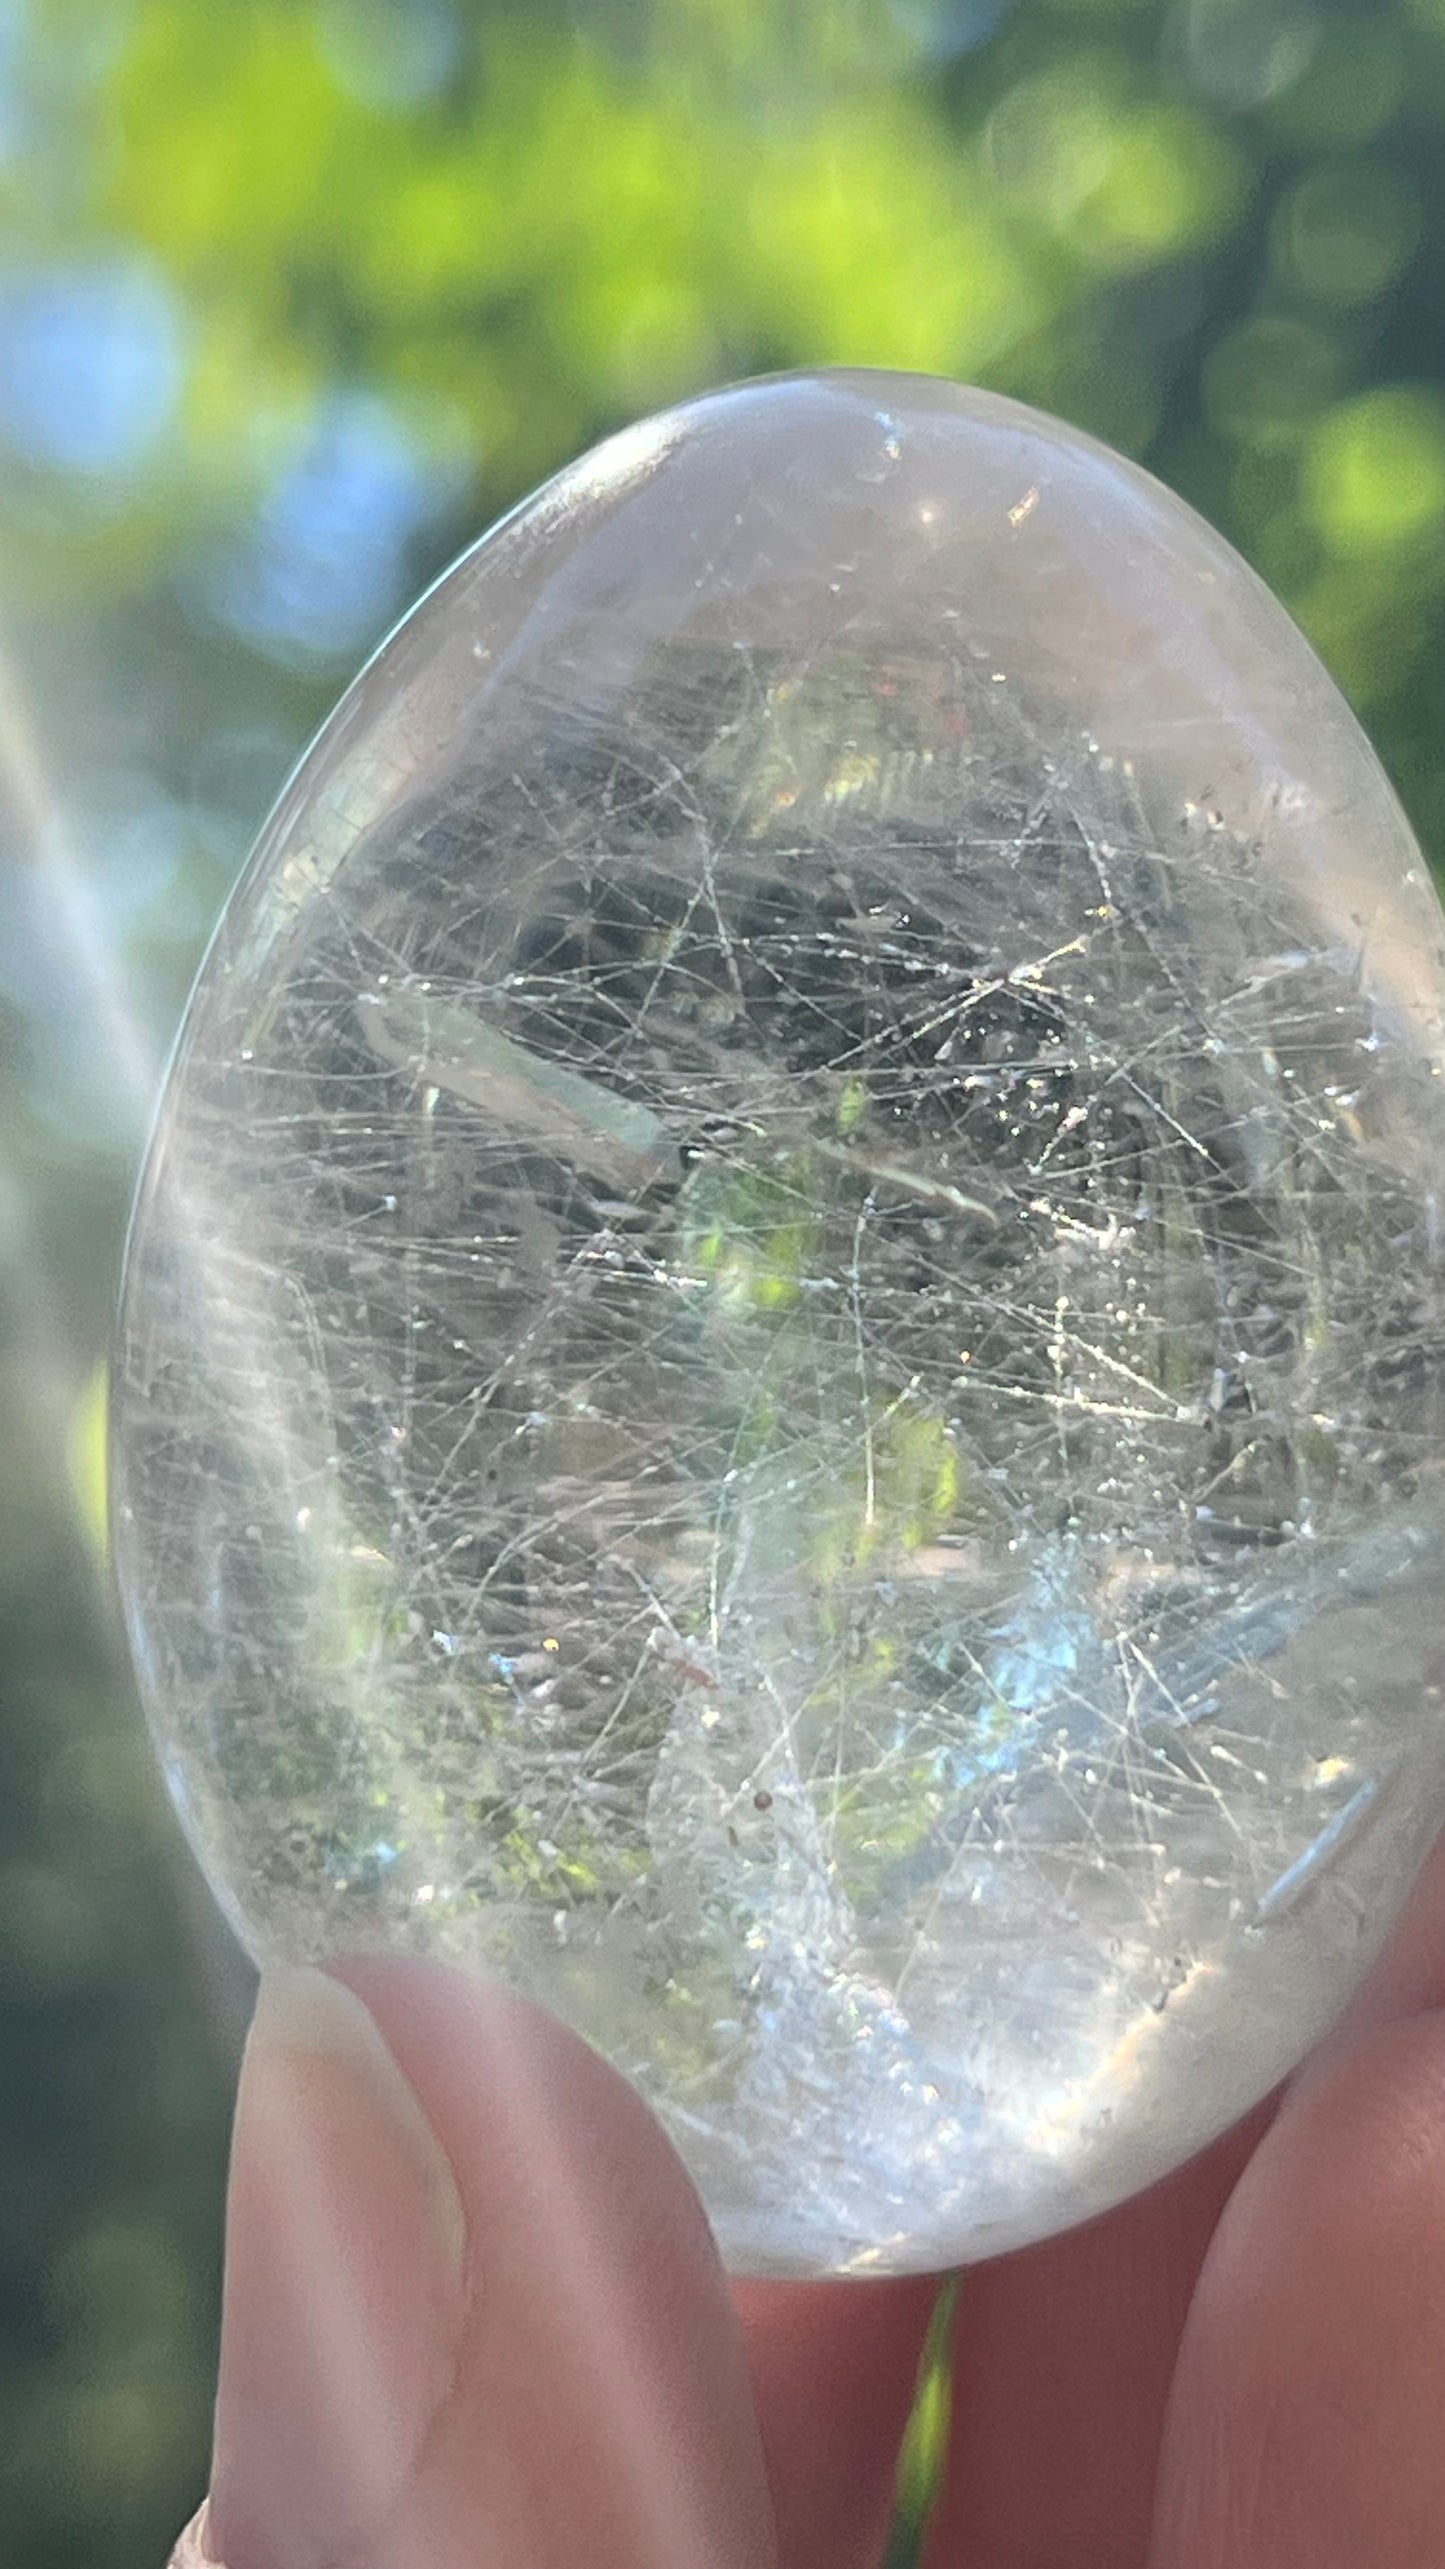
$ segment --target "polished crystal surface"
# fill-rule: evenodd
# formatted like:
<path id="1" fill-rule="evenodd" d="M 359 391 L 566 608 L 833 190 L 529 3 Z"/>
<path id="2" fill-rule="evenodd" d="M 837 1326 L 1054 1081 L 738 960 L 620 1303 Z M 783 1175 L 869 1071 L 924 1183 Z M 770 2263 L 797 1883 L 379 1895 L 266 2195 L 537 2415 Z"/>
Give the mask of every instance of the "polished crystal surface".
<path id="1" fill-rule="evenodd" d="M 595 2041 L 656 2103 L 740 2268 L 795 2273 L 927 2267 L 1032 2240 L 1151 2182 L 1250 2105 L 1324 2029 L 1376 1951 L 1445 1806 L 1441 914 L 1397 806 L 1353 718 L 1288 619 L 1223 542 L 1148 477 L 1068 429 L 1000 399 L 924 380 L 863 374 L 780 380 L 717 395 L 621 436 L 564 474 L 452 569 L 362 676 L 283 796 L 199 978 L 133 1227 L 115 1390 L 116 1549 L 141 1681 L 183 1819 L 233 1919 L 257 1954 L 420 1948 L 504 1975 Z"/>

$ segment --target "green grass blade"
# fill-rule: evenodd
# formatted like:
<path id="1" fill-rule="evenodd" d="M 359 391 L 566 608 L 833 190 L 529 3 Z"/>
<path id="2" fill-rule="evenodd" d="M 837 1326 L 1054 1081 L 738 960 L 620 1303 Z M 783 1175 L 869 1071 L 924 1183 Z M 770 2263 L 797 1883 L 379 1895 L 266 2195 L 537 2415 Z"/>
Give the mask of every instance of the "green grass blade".
<path id="1" fill-rule="evenodd" d="M 951 2275 L 940 2286 L 921 2355 L 914 2401 L 902 2438 L 895 2475 L 895 2508 L 881 2569 L 918 2569 L 932 2513 L 943 2485 L 952 2408 L 952 2325 L 959 2284 L 958 2275 Z"/>

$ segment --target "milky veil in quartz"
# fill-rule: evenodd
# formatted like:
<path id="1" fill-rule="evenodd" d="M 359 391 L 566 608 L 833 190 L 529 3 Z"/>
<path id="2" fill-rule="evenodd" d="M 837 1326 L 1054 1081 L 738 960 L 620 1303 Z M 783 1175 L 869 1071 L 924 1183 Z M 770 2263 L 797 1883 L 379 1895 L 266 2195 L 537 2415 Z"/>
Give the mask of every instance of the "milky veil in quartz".
<path id="1" fill-rule="evenodd" d="M 161 1117 L 132 1236 L 115 1401 L 117 1553 L 141 1679 L 182 1815 L 242 1934 L 258 1953 L 421 1949 L 500 1973 L 594 2040 L 656 2103 L 739 2267 L 792 2273 L 929 2266 L 1036 2238 L 1151 2181 L 1252 2103 L 1324 2027 L 1377 1948 L 1442 1810 L 1441 918 L 1398 809 L 1354 721 L 1286 617 L 1218 537 L 1132 466 L 1015 404 L 923 380 L 857 374 L 745 386 L 646 424 L 569 471 L 449 573 L 358 682 L 283 798 L 202 973 Z"/>

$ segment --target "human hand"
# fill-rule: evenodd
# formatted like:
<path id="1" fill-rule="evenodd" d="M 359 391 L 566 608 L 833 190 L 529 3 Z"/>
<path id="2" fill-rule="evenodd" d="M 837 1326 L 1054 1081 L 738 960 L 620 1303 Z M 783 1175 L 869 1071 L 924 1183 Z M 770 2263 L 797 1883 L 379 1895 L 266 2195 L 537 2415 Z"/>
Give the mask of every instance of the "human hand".
<path id="1" fill-rule="evenodd" d="M 265 1987 L 242 2075 L 233 2164 L 212 2497 L 176 2550 L 182 2569 L 710 2569 L 876 2569 L 934 2281 L 728 2286 L 688 2179 L 659 2129 L 623 2081 L 575 2040 L 516 2001 L 433 1966 L 397 1960 L 279 1977 Z M 1064 2238 L 970 2271 L 960 2293 L 950 2474 L 927 2556 L 930 2569 L 1433 2569 L 1445 2562 L 1445 1928 L 1445 1845 L 1439 1849 L 1388 1953 L 1338 2034 L 1271 2105 L 1151 2194 Z"/>

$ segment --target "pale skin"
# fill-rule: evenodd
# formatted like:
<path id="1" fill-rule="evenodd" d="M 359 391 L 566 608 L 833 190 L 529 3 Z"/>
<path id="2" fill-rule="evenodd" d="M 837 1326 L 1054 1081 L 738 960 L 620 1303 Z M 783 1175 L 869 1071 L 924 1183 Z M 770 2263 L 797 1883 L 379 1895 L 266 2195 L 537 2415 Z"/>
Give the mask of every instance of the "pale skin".
<path id="1" fill-rule="evenodd" d="M 932 2278 L 851 2285 L 729 2284 L 682 2166 L 623 2080 L 539 2016 L 433 1966 L 397 1960 L 279 1978 L 264 1994 L 237 2101 L 213 2494 L 176 2556 L 245 2569 L 875 2569 L 888 2517 L 893 2460 L 935 2287 Z M 1148 2196 L 1073 2235 L 972 2271 L 959 2294 L 953 2457 L 927 2569 L 1439 2569 L 1445 2558 L 1445 1843 L 1424 1873 L 1396 1938 L 1334 2039 L 1251 2121 Z"/>

